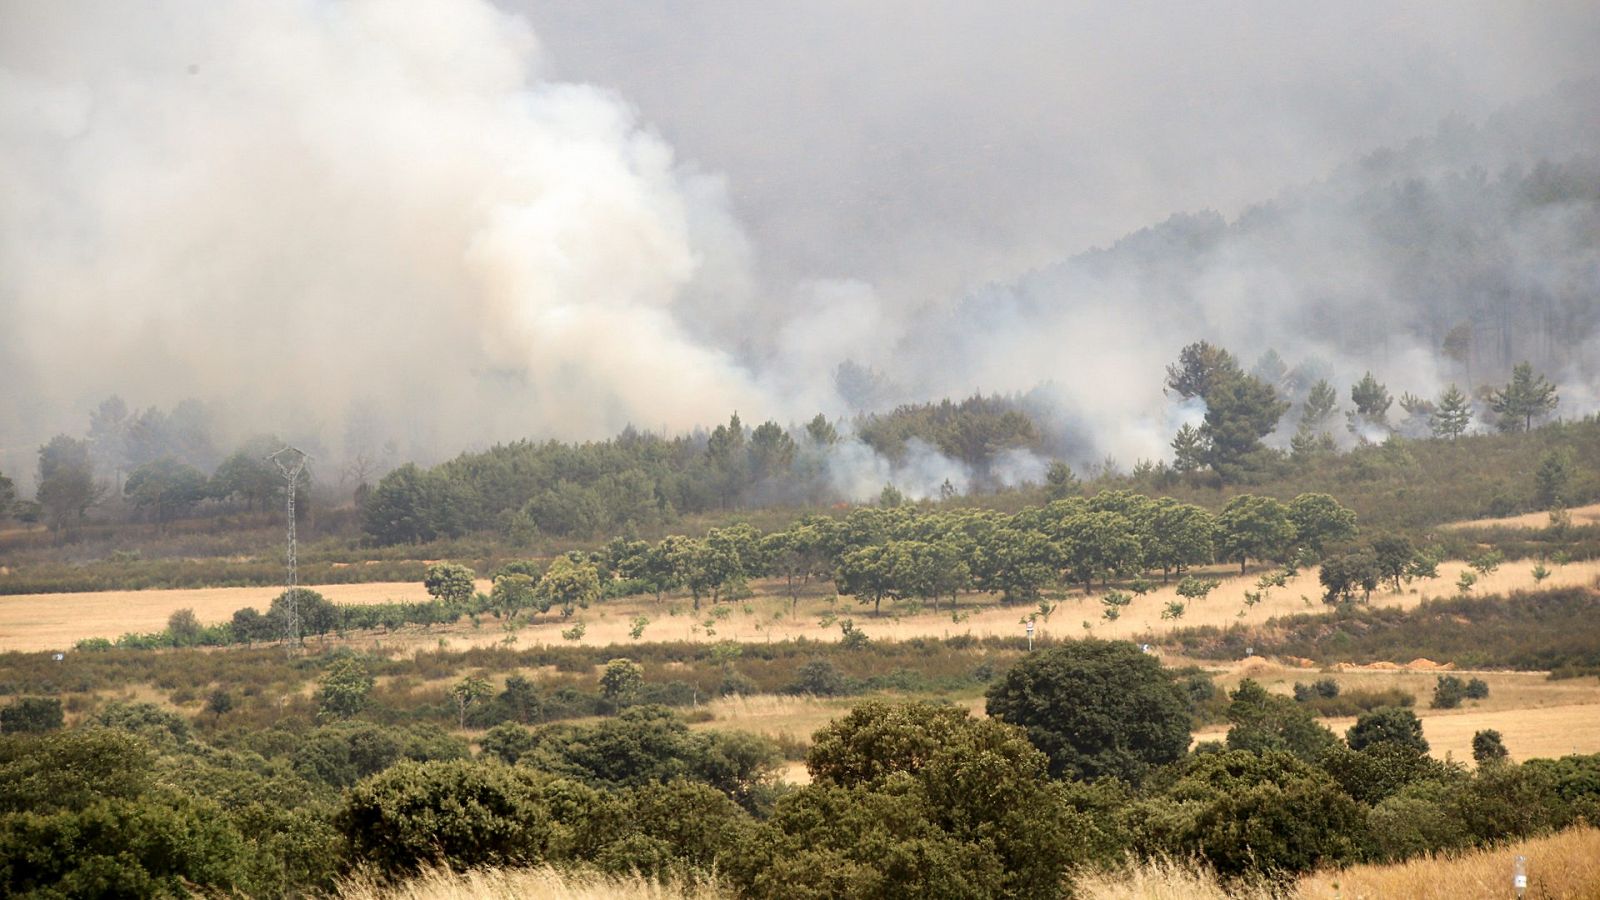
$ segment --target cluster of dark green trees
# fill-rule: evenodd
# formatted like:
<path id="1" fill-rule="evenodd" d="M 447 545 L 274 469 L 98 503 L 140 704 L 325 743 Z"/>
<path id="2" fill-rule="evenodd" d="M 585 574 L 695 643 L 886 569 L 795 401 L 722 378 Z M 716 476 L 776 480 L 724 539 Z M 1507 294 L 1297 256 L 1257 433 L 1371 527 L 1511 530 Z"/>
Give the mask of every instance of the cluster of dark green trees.
<path id="1" fill-rule="evenodd" d="M 319 725 L 215 733 L 211 743 L 199 741 L 185 718 L 146 704 L 109 703 L 80 726 L 61 732 L 58 719 L 0 736 L 0 883 L 8 893 L 153 894 L 189 888 L 270 896 L 326 888 L 341 874 L 359 867 L 400 878 L 427 865 L 580 865 L 620 872 L 716 876 L 745 897 L 1066 897 L 1078 866 L 1119 864 L 1128 856 L 1195 856 L 1227 876 L 1280 876 L 1361 860 L 1394 860 L 1528 835 L 1600 814 L 1600 755 L 1513 763 L 1492 732 L 1474 739 L 1478 770 L 1432 760 L 1410 710 L 1385 708 L 1363 715 L 1341 740 L 1300 705 L 1245 680 L 1229 699 L 1227 740 L 1188 749 L 1194 703 L 1215 690 L 1206 678 L 1179 678 L 1131 643 L 1072 641 L 1030 654 L 991 683 L 986 720 L 946 705 L 867 702 L 818 732 L 805 758 L 812 783 L 793 789 L 774 781 L 781 754 L 769 740 L 745 734 L 695 731 L 660 707 L 633 706 L 596 723 L 528 727 L 508 721 L 485 734 L 475 758 L 464 741 L 429 726 L 381 725 L 351 717 L 362 708 L 333 696 L 351 657 L 328 658 Z"/>
<path id="2" fill-rule="evenodd" d="M 614 440 L 581 444 L 518 442 L 462 456 L 429 470 L 407 464 L 384 476 L 364 508 L 365 533 L 378 544 L 423 542 L 493 526 L 516 541 L 541 533 L 585 537 L 642 529 L 675 520 L 679 515 L 769 503 L 818 504 L 840 499 L 829 477 L 829 450 L 842 439 L 837 426 L 820 414 L 800 428 L 786 429 L 771 420 L 749 429 L 736 414 L 709 433 L 668 438 L 627 429 Z M 920 442 L 969 467 L 979 488 L 992 486 L 987 474 L 989 465 L 1002 451 L 1037 447 L 1040 439 L 1035 423 L 1010 399 L 977 395 L 962 401 L 903 406 L 889 413 L 864 415 L 854 423 L 856 438 L 892 462 L 903 458 L 911 441 Z"/>

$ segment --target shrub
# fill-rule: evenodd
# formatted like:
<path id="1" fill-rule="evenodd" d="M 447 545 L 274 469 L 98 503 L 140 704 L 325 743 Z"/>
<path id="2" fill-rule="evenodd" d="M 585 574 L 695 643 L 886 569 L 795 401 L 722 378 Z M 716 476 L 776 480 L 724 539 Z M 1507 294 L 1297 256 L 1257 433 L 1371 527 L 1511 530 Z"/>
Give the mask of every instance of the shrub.
<path id="1" fill-rule="evenodd" d="M 429 863 L 455 867 L 538 863 L 553 833 L 549 815 L 537 786 L 538 776 L 528 770 L 491 763 L 459 760 L 439 762 L 403 762 L 350 788 L 335 820 L 357 862 L 371 862 L 392 873 L 410 871 Z"/>
<path id="2" fill-rule="evenodd" d="M 1461 679 L 1452 675 L 1438 676 L 1430 704 L 1431 708 L 1440 709 L 1451 709 L 1459 707 L 1465 695 L 1465 687 Z"/>
<path id="3" fill-rule="evenodd" d="M 817 659 L 808 662 L 799 668 L 795 681 L 788 686 L 787 692 L 794 694 L 809 694 L 819 696 L 836 696 L 846 692 L 846 683 L 844 677 L 832 663 L 824 659 Z"/>
<path id="4" fill-rule="evenodd" d="M 1479 678 L 1473 677 L 1468 680 L 1464 688 L 1464 696 L 1468 699 L 1486 699 L 1489 695 L 1489 688 L 1486 682 Z"/>
<path id="5" fill-rule="evenodd" d="M 1190 740 L 1189 700 L 1159 662 L 1132 643 L 1091 640 L 1074 641 L 1024 657 L 987 690 L 987 714 L 1026 729 L 1029 739 L 1050 758 L 1050 773 L 1056 777 L 1085 778 L 1112 775 L 1136 783 L 1150 767 L 1178 760 L 1186 753 Z"/>
<path id="6" fill-rule="evenodd" d="M 24 697 L 16 700 L 0 710 L 0 733 L 10 734 L 47 732 L 61 728 L 64 721 L 62 702 L 57 698 Z"/>
<path id="7" fill-rule="evenodd" d="M 1297 873 L 1354 860 L 1367 835 L 1364 812 L 1326 773 L 1284 752 L 1258 754 L 1234 751 L 1193 756 L 1162 777 L 1164 794 L 1135 808 L 1137 845 L 1146 852 L 1157 851 L 1176 856 L 1199 855 L 1224 876 Z"/>
<path id="8" fill-rule="evenodd" d="M 1493 729 L 1479 730 L 1472 737 L 1472 753 L 1474 761 L 1480 766 L 1506 761 L 1509 757 L 1508 751 L 1499 732 Z"/>
<path id="9" fill-rule="evenodd" d="M 1383 708 L 1359 717 L 1357 721 L 1347 732 L 1346 739 L 1351 749 L 1359 751 L 1376 744 L 1386 742 L 1408 747 L 1420 754 L 1427 754 L 1429 746 L 1423 735 L 1420 721 L 1411 710 L 1396 708 Z"/>
<path id="10" fill-rule="evenodd" d="M 90 720 L 104 727 L 126 731 L 140 736 L 158 748 L 175 746 L 185 744 L 191 737 L 191 726 L 187 719 L 176 713 L 151 703 L 114 701 L 101 708 Z"/>

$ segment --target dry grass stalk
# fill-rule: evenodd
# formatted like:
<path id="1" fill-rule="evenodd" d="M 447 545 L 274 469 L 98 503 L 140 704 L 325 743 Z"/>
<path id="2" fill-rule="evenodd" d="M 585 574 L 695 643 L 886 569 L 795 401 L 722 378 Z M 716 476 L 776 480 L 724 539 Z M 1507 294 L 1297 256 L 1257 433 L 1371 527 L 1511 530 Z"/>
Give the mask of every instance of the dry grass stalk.
<path id="1" fill-rule="evenodd" d="M 545 900 L 720 900 L 727 895 L 717 889 L 713 883 L 700 883 L 671 879 L 659 881 L 638 875 L 612 875 L 584 870 L 568 870 L 543 866 L 524 868 L 490 868 L 456 872 L 445 869 L 432 869 L 397 885 L 387 885 L 365 878 L 352 879 L 339 884 L 338 896 L 347 900 L 519 900 L 536 897 Z"/>
<path id="2" fill-rule="evenodd" d="M 1513 860 L 1518 854 L 1527 857 L 1528 898 L 1570 898 L 1574 900 L 1600 898 L 1600 828 L 1582 827 L 1513 844 L 1459 855 L 1421 858 L 1390 865 L 1367 865 L 1310 876 L 1300 881 L 1300 895 L 1307 900 L 1367 900 L 1371 898 L 1409 898 L 1413 900 L 1467 900 L 1512 897 Z"/>

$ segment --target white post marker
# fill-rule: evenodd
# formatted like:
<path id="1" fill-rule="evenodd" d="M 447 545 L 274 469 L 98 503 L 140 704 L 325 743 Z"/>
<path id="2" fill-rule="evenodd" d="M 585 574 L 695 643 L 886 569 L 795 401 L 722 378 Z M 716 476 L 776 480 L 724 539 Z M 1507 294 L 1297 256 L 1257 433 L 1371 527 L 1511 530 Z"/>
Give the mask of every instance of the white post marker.
<path id="1" fill-rule="evenodd" d="M 1025 629 L 1028 641 L 1028 649 L 1030 653 L 1033 648 L 1034 622 L 1030 620 L 1026 622 Z"/>
<path id="2" fill-rule="evenodd" d="M 1528 886 L 1528 879 L 1526 871 L 1526 856 L 1518 855 L 1514 858 L 1513 869 L 1513 887 L 1517 897 L 1522 899 Z"/>

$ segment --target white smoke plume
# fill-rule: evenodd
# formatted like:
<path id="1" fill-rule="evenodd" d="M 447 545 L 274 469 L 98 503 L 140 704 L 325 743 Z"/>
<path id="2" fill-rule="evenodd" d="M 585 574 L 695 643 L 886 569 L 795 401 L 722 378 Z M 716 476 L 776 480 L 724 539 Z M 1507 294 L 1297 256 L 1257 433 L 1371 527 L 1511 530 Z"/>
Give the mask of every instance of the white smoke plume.
<path id="1" fill-rule="evenodd" d="M 24 477 L 52 433 L 82 434 L 88 409 L 113 392 L 139 407 L 202 398 L 235 433 L 273 431 L 336 457 L 393 439 L 400 457 L 430 461 L 498 439 L 607 437 L 625 426 L 685 432 L 728 416 L 795 422 L 847 410 L 830 376 L 848 358 L 887 377 L 886 403 L 990 392 L 1026 393 L 1051 432 L 1047 448 L 1075 464 L 1166 457 L 1172 433 L 1201 414 L 1161 393 L 1161 367 L 1201 337 L 1234 349 L 1246 367 L 1264 347 L 1329 375 L 1342 395 L 1369 368 L 1392 389 L 1427 395 L 1467 373 L 1439 358 L 1440 335 L 1460 318 L 1476 321 L 1473 380 L 1530 355 L 1581 405 L 1600 370 L 1596 353 L 1594 203 L 1515 216 L 1460 201 L 1488 193 L 1448 179 L 1498 179 L 1507 167 L 1595 152 L 1598 11 L 1585 0 L 1435 2 L 1398 14 L 1389 3 L 1296 6 L 1256 0 L 1235 9 L 1146 14 L 1010 0 L 998 7 L 828 0 L 816 8 L 708 2 L 536 4 L 513 0 L 151 0 L 8 0 L 0 15 L 0 471 Z M 1440 283 L 1415 284 L 1410 245 L 1356 213 L 1410 181 L 1452 202 L 1433 212 L 1487 239 Z M 847 443 L 829 465 L 842 494 L 865 499 L 891 481 L 915 498 L 974 477 L 924 446 L 896 466 Z M 1037 480 L 1043 460 L 1019 456 L 992 465 L 991 479 Z M 1106 252 L 1080 252 L 1178 209 L 1212 209 L 1131 234 Z M 1566 83 L 1565 106 L 1524 103 Z M 1396 291 L 1441 302 L 1400 304 Z"/>
<path id="2" fill-rule="evenodd" d="M 684 430 L 738 408 L 778 408 L 730 351 L 695 339 L 680 322 L 680 309 L 720 309 L 729 316 L 750 299 L 743 240 L 717 181 L 682 164 L 615 93 L 543 78 L 539 45 L 524 21 L 475 0 L 171 3 L 9 4 L 0 80 L 0 290 L 5 320 L 2 428 L 10 440 L 39 439 L 40 411 L 71 410 L 43 425 L 80 433 L 84 411 L 113 391 L 142 404 L 169 404 L 189 395 L 230 404 L 223 416 L 248 428 L 337 432 L 353 401 L 362 399 L 415 454 L 522 436 L 602 437 L 629 423 Z"/>

